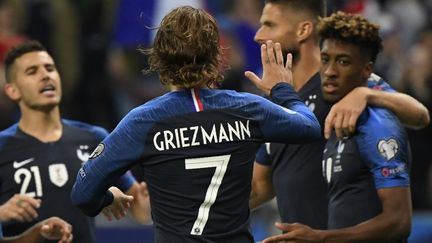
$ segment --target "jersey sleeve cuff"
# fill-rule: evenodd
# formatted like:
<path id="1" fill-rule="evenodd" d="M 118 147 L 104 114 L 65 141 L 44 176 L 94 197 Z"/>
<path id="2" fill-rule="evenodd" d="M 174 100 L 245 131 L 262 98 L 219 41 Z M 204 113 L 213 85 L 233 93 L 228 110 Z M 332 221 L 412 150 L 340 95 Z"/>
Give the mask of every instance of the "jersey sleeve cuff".
<path id="1" fill-rule="evenodd" d="M 284 82 L 280 82 L 273 87 L 270 92 L 270 96 L 272 101 L 277 104 L 284 106 L 292 102 L 302 102 L 300 98 L 294 89 L 290 84 Z"/>

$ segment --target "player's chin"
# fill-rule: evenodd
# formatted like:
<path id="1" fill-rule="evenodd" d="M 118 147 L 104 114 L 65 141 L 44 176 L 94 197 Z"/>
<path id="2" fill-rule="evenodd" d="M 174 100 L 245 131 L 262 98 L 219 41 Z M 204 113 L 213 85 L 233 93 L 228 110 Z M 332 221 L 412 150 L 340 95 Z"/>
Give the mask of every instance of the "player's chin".
<path id="1" fill-rule="evenodd" d="M 323 91 L 322 94 L 323 92 L 323 98 L 325 102 L 326 100 L 326 102 L 331 104 L 335 103 L 341 99 L 342 98 L 341 95 L 336 92 L 327 92 Z"/>

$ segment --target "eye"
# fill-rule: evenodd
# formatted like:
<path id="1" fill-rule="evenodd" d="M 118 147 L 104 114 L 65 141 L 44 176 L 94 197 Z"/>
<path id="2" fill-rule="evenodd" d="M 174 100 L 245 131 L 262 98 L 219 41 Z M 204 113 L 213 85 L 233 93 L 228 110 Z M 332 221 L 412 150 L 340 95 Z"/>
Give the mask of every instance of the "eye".
<path id="1" fill-rule="evenodd" d="M 350 60 L 344 59 L 340 59 L 339 58 L 338 63 L 344 66 L 351 64 Z"/>
<path id="2" fill-rule="evenodd" d="M 56 70 L 55 66 L 53 65 L 46 65 L 45 67 L 48 72 L 51 72 Z"/>
<path id="3" fill-rule="evenodd" d="M 329 61 L 327 57 L 323 56 L 321 56 L 321 63 L 324 64 L 328 63 L 328 61 Z"/>

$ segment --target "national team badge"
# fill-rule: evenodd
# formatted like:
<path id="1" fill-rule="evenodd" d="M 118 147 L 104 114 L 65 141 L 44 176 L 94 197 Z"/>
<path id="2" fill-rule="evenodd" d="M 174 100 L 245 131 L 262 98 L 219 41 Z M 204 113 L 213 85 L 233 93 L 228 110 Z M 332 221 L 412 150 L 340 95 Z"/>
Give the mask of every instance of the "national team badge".
<path id="1" fill-rule="evenodd" d="M 100 143 L 92 153 L 89 158 L 89 159 L 93 159 L 100 155 L 103 151 L 105 147 L 103 143 Z"/>
<path id="2" fill-rule="evenodd" d="M 89 149 L 89 146 L 87 145 L 81 145 L 80 144 L 79 149 L 76 150 L 76 154 L 79 159 L 83 162 L 86 162 L 89 158 L 90 154 L 87 150 Z"/>
<path id="3" fill-rule="evenodd" d="M 399 150 L 399 145 L 398 143 L 394 138 L 387 140 L 380 140 L 378 143 L 378 149 L 382 156 L 388 161 L 394 158 L 398 152 Z"/>
<path id="4" fill-rule="evenodd" d="M 67 169 L 65 164 L 51 164 L 53 165 L 49 165 L 48 170 L 49 168 L 49 175 L 51 182 L 55 185 L 59 187 L 61 187 L 66 184 L 66 183 L 68 180 L 68 174 Z"/>

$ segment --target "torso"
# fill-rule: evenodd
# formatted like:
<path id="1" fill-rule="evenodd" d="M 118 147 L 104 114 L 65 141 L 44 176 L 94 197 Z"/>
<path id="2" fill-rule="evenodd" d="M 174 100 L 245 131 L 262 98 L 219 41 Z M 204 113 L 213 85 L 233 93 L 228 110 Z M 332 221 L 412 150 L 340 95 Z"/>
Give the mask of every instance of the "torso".
<path id="1" fill-rule="evenodd" d="M 94 220 L 83 215 L 78 208 L 74 207 L 70 201 L 70 194 L 77 173 L 82 163 L 86 161 L 89 155 L 107 132 L 95 132 L 89 125 L 82 129 L 69 121 L 64 121 L 63 128 L 63 136 L 57 142 L 44 143 L 22 132 L 16 125 L 2 132 L 0 136 L 0 203 L 4 203 L 16 193 L 26 194 L 42 200 L 41 207 L 37 210 L 39 216 L 34 221 L 27 223 L 12 222 L 3 224 L 4 236 L 16 235 L 24 231 L 37 222 L 52 216 L 60 217 L 72 225 L 74 233 L 74 242 L 94 242 Z"/>

